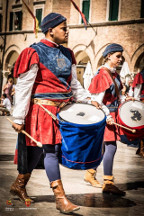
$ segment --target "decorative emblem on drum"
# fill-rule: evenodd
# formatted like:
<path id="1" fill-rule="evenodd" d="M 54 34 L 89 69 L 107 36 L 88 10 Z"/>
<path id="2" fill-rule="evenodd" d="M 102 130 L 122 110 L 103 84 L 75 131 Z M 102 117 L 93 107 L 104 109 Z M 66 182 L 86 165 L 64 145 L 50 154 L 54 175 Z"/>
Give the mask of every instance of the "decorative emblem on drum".
<path id="1" fill-rule="evenodd" d="M 84 112 L 80 112 L 78 113 L 77 114 L 77 115 L 82 116 L 86 115 L 85 114 Z"/>
<path id="2" fill-rule="evenodd" d="M 132 109 L 129 111 L 133 113 L 133 116 L 130 118 L 135 121 L 140 121 L 142 117 L 138 110 L 132 110 Z"/>

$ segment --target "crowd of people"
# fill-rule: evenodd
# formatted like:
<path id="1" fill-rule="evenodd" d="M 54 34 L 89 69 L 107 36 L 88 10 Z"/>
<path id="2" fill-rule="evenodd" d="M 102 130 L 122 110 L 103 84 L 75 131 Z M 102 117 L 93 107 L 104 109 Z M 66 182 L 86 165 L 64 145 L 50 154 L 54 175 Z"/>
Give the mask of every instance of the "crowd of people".
<path id="1" fill-rule="evenodd" d="M 133 83 L 129 88 L 121 83 L 120 77 L 115 68 L 120 65 L 122 60 L 122 56 L 124 48 L 119 44 L 113 43 L 107 46 L 103 52 L 103 56 L 105 60 L 104 64 L 99 68 L 90 85 L 88 91 L 83 88 L 77 79 L 76 72 L 76 61 L 72 50 L 64 47 L 60 44 L 66 43 L 68 39 L 68 32 L 66 18 L 60 14 L 54 13 L 49 13 L 43 20 L 41 24 L 41 29 L 45 36 L 39 43 L 33 44 L 29 47 L 23 50 L 16 62 L 14 70 L 14 75 L 17 79 L 15 105 L 13 113 L 14 121 L 12 127 L 19 133 L 18 138 L 18 175 L 15 181 L 11 186 L 10 191 L 13 195 L 17 195 L 24 203 L 27 198 L 32 202 L 34 201 L 28 195 L 26 189 L 26 185 L 30 179 L 32 171 L 37 165 L 42 154 L 44 154 L 44 167 L 56 200 L 56 208 L 63 213 L 70 213 L 79 209 L 80 207 L 70 202 L 67 198 L 64 191 L 62 183 L 59 165 L 59 161 L 61 154 L 61 136 L 59 128 L 58 121 L 53 119 L 52 115 L 57 115 L 61 108 L 69 102 L 78 101 L 94 105 L 98 109 L 102 109 L 106 116 L 106 124 L 104 136 L 103 151 L 103 164 L 104 182 L 102 188 L 103 193 L 110 193 L 125 196 L 125 192 L 118 188 L 114 183 L 113 168 L 114 158 L 117 148 L 116 140 L 121 140 L 115 122 L 117 117 L 119 105 L 128 98 L 134 98 L 138 100 L 143 100 L 144 86 L 144 76 L 142 71 L 141 74 L 142 78 Z M 94 187 L 102 187 L 96 178 L 97 167 L 93 167 L 85 172 L 84 181 L 88 182 Z M 12 103 L 12 83 L 10 79 L 4 88 L 4 97 Z M 42 148 L 40 148 L 29 138 L 21 134 L 21 129 L 25 129 L 27 133 L 38 141 L 42 143 Z M 45 110 L 46 108 L 50 114 L 46 113 Z M 20 156 L 26 152 L 26 156 Z M 22 162 L 22 158 L 26 158 L 26 160 Z M 134 89 L 133 94 L 130 92 Z"/>
<path id="2" fill-rule="evenodd" d="M 11 115 L 11 109 L 13 104 L 14 106 L 14 100 L 15 88 L 14 81 L 13 77 L 9 76 L 11 77 L 8 77 L 7 81 L 2 90 L 2 95 L 0 99 L 0 114 L 4 116 L 6 115 L 10 116 L 8 115 Z"/>

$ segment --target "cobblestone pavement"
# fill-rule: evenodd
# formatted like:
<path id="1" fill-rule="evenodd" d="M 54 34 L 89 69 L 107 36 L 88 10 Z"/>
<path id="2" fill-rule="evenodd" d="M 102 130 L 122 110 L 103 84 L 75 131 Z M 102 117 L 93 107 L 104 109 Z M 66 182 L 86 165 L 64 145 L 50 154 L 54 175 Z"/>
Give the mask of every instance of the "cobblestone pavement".
<path id="1" fill-rule="evenodd" d="M 113 216 L 139 216 L 144 215 L 144 159 L 135 154 L 137 148 L 129 147 L 125 144 L 118 142 L 118 149 L 115 158 L 114 169 L 115 183 L 122 189 L 126 191 L 126 196 L 122 198 L 112 195 L 103 195 L 101 188 L 95 188 L 85 183 L 83 179 L 85 171 L 73 170 L 60 166 L 61 170 L 62 179 L 65 191 L 69 199 L 76 204 L 81 206 L 80 210 L 73 214 L 79 216 L 106 216 L 104 215 Z M 17 175 L 16 165 L 13 164 L 13 157 L 15 149 L 17 134 L 11 127 L 10 123 L 7 121 L 6 117 L 0 116 L 0 216 L 8 216 L 6 215 L 15 216 L 57 216 L 62 215 L 55 207 L 54 197 L 44 170 L 42 169 L 35 169 L 27 186 L 28 194 L 34 198 L 35 202 L 28 207 L 17 199 L 12 197 L 9 193 L 9 189 Z M 102 162 L 98 169 L 97 178 L 102 183 L 103 172 Z M 11 201 L 12 205 L 8 205 L 8 201 Z"/>

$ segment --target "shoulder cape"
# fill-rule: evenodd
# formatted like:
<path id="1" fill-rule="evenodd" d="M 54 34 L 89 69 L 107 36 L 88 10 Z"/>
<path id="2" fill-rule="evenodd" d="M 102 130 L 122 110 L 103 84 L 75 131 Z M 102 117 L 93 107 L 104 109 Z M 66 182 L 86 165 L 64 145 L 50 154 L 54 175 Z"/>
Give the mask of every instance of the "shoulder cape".
<path id="1" fill-rule="evenodd" d="M 144 83 L 144 70 L 139 73 L 137 74 L 136 75 L 133 82 L 132 86 L 133 88 L 137 86 L 135 85 L 142 84 Z"/>
<path id="2" fill-rule="evenodd" d="M 24 49 L 19 56 L 15 64 L 14 71 L 14 77 L 16 77 L 16 78 L 21 74 L 26 72 L 30 69 L 31 65 L 36 64 L 40 63 L 39 62 L 39 58 L 35 50 L 30 47 L 25 49 Z"/>
<path id="3" fill-rule="evenodd" d="M 95 94 L 100 93 L 104 91 L 105 91 L 110 88 L 110 87 L 113 83 L 113 82 L 110 76 L 107 71 L 103 68 L 101 68 L 98 74 L 93 78 L 88 90 L 91 92 L 89 93 Z"/>

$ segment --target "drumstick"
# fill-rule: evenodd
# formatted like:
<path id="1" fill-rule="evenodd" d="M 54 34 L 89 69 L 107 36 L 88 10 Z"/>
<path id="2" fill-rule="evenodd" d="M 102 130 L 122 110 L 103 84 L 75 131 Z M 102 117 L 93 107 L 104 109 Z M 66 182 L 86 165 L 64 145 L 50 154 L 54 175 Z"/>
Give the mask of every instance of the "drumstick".
<path id="1" fill-rule="evenodd" d="M 112 123 L 127 130 L 131 131 L 132 133 L 136 133 L 136 130 L 135 129 L 131 129 L 129 128 L 114 122 Z"/>
<path id="2" fill-rule="evenodd" d="M 42 146 L 41 142 L 36 141 L 35 139 L 28 134 L 25 130 L 22 130 L 20 131 L 28 137 L 35 142 L 38 147 L 42 147 Z M 12 124 L 13 124 L 13 121 L 11 119 L 7 118 L 8 121 Z"/>
<path id="3" fill-rule="evenodd" d="M 45 110 L 45 112 L 47 112 L 54 120 L 58 120 L 58 119 L 53 113 L 48 110 L 43 106 L 39 103 L 37 103 L 41 108 Z"/>

